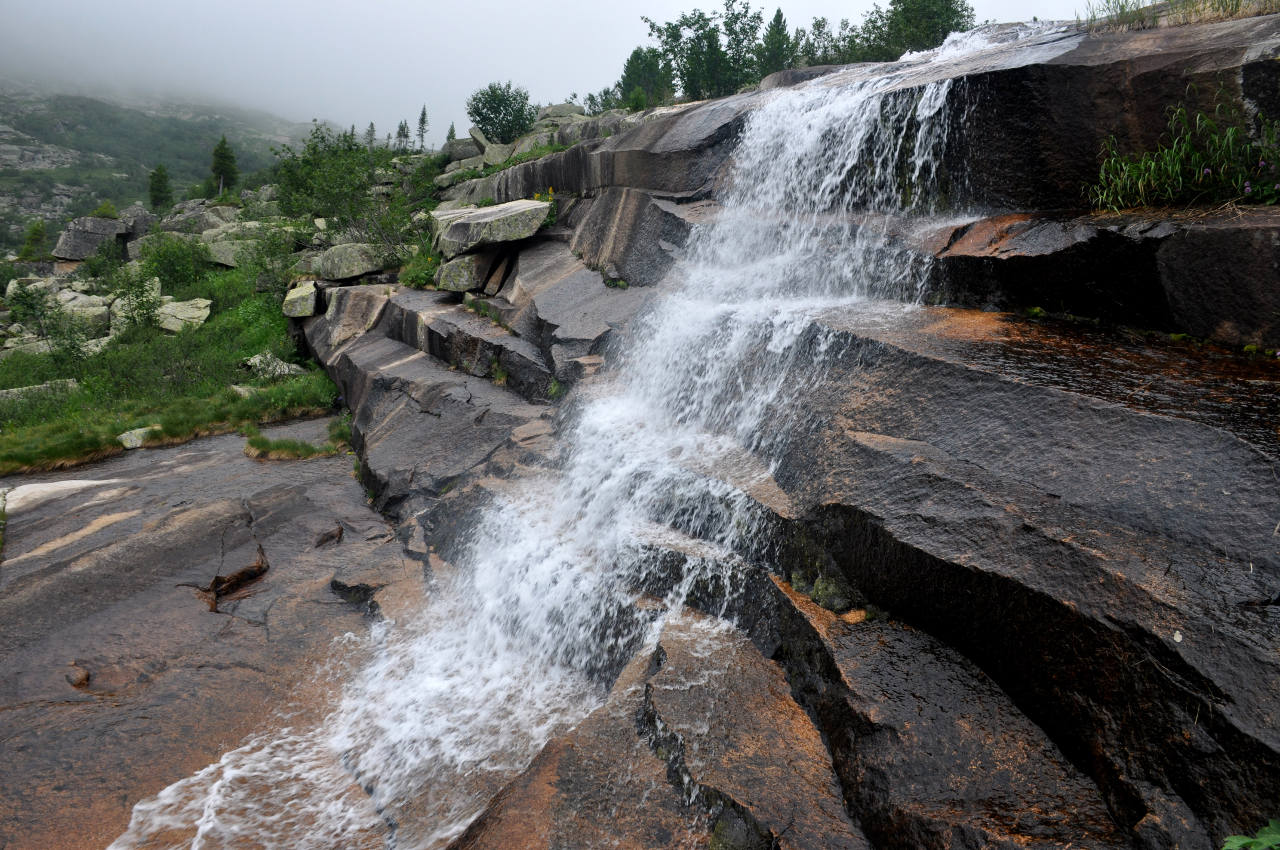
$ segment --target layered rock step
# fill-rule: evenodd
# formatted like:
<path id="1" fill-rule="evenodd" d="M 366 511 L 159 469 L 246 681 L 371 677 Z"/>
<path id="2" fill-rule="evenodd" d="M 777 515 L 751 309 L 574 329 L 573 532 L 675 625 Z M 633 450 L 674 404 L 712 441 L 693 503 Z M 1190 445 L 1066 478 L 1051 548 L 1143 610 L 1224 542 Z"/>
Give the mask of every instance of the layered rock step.
<path id="1" fill-rule="evenodd" d="M 1102 341 L 993 314 L 895 306 L 825 315 L 811 333 L 832 356 L 823 386 L 806 390 L 804 416 L 825 426 L 793 432 L 792 450 L 777 467 L 778 482 L 802 508 L 791 551 L 780 556 L 784 573 L 793 566 L 838 575 L 869 601 L 961 652 L 995 681 L 1068 758 L 1097 782 L 1114 817 L 1146 843 L 1209 848 L 1233 827 L 1280 805 L 1280 740 L 1270 711 L 1280 697 L 1280 640 L 1275 625 L 1280 553 L 1274 530 L 1280 507 L 1273 418 L 1257 427 L 1278 394 L 1274 365 L 1219 361 L 1210 353 Z"/>
<path id="2" fill-rule="evenodd" d="M 398 294 L 394 287 L 376 285 L 329 290 L 326 313 L 304 320 L 304 331 L 308 344 L 341 389 L 344 402 L 353 412 L 353 443 L 361 458 L 360 475 L 379 509 L 404 519 L 426 510 L 465 478 L 485 475 L 488 465 L 508 447 L 518 457 L 528 452 L 531 442 L 547 430 L 535 424 L 551 418 L 551 406 L 530 403 L 508 388 L 459 370 L 423 351 L 387 335 L 391 330 L 404 334 L 406 322 L 419 316 L 408 308 L 431 301 L 431 293 Z M 529 360 L 527 373 L 537 378 L 536 360 Z"/>
<path id="3" fill-rule="evenodd" d="M 792 690 L 814 716 L 828 744 L 851 808 L 877 848 L 1037 847 L 1123 848 L 1133 846 L 1112 820 L 1097 789 L 991 679 L 961 655 L 925 633 L 862 609 L 838 617 L 775 578 L 780 645 L 775 658 L 787 672 Z"/>
<path id="4" fill-rule="evenodd" d="M 470 311 L 450 293 L 403 290 L 390 298 L 382 321 L 390 338 L 430 354 L 468 374 L 502 383 L 526 399 L 532 401 L 549 401 L 552 397 L 554 375 L 547 367 L 541 353 L 533 343 L 512 333 L 494 321 Z"/>
<path id="5" fill-rule="evenodd" d="M 818 731 L 791 695 L 781 668 L 761 656 L 742 632 L 709 617 L 689 612 L 666 623 L 657 646 L 638 654 L 619 676 L 605 704 L 571 732 L 550 742 L 526 771 L 503 790 L 453 846 L 457 848 L 522 847 L 821 847 L 866 848 L 871 847 L 846 813 L 839 784 Z"/>

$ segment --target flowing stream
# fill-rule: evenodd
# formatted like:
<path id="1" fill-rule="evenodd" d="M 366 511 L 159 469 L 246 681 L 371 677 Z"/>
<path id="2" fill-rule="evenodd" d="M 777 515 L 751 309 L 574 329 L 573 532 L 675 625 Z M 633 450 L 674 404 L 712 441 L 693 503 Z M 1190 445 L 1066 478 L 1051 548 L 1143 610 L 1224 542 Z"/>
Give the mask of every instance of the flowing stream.
<path id="1" fill-rule="evenodd" d="M 525 767 L 550 737 L 572 726 L 601 702 L 619 665 L 654 636 L 695 580 L 732 592 L 735 555 L 752 549 L 754 491 L 767 487 L 798 393 L 822 378 L 824 341 L 804 334 L 815 314 L 870 299 L 915 300 L 924 266 L 901 248 L 892 229 L 913 215 L 935 214 L 962 177 L 945 172 L 941 155 L 952 120 L 948 63 L 986 61 L 1059 38 L 1046 30 L 1002 28 L 955 37 L 940 49 L 873 70 L 859 66 L 761 97 L 743 129 L 720 213 L 696 231 L 666 293 L 640 321 L 612 370 L 582 392 L 564 435 L 564 463 L 544 479 L 523 481 L 476 521 L 465 556 L 437 577 L 429 606 L 414 622 L 381 623 L 351 651 L 358 658 L 323 720 L 265 731 L 205 769 L 137 805 L 128 831 L 111 848 L 148 847 L 441 847 L 468 825 L 498 788 Z M 665 605 L 637 606 L 655 549 L 671 536 L 697 539 L 705 555 L 688 559 L 681 575 L 664 577 Z"/>

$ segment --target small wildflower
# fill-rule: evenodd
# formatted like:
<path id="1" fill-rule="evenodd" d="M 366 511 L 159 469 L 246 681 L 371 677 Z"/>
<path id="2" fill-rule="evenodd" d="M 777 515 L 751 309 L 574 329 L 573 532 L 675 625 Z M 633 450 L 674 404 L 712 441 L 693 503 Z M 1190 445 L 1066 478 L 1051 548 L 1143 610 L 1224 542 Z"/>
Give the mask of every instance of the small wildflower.
<path id="1" fill-rule="evenodd" d="M 1247 196 L 1247 194 L 1251 194 L 1252 190 L 1251 183 L 1247 180 L 1244 185 L 1244 192 Z"/>
<path id="2" fill-rule="evenodd" d="M 1209 175 L 1212 173 L 1210 168 L 1206 167 L 1203 171 L 1203 175 Z"/>

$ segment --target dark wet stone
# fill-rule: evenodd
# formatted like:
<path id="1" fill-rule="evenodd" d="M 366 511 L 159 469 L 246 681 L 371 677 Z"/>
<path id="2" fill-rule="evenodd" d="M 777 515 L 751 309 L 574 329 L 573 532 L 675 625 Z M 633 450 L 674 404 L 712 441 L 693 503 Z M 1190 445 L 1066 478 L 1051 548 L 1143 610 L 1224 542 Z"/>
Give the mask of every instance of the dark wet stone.
<path id="1" fill-rule="evenodd" d="M 0 739 L 5 740 L 4 770 L 0 771 L 0 844 L 8 848 L 103 847 L 126 829 L 132 805 L 205 766 L 294 701 L 295 710 L 322 703 L 306 691 L 334 636 L 366 628 L 361 611 L 337 603 L 329 584 L 347 558 L 362 563 L 370 581 L 405 600 L 420 592 L 422 574 L 408 570 L 384 520 L 369 510 L 346 457 L 267 463 L 245 458 L 243 436 L 205 438 L 176 448 L 142 450 L 71 471 L 2 480 L 9 491 L 0 592 Z M 255 581 L 222 595 L 214 612 L 196 589 L 253 561 L 260 545 L 271 567 Z M 318 440 L 325 431 L 323 422 L 263 430 L 269 436 Z M 339 521 L 355 532 L 339 547 L 313 548 L 315 537 Z"/>

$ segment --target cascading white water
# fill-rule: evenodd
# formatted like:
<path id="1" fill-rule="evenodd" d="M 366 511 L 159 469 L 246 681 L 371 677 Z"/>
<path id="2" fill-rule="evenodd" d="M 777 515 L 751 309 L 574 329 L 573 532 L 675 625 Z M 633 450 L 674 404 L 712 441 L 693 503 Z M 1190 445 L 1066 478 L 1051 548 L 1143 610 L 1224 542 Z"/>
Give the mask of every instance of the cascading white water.
<path id="1" fill-rule="evenodd" d="M 787 400 L 822 372 L 822 341 L 798 344 L 816 313 L 872 297 L 915 298 L 921 261 L 892 244 L 884 213 L 934 212 L 948 120 L 947 73 L 915 86 L 923 68 L 1004 49 L 1018 35 L 1002 29 L 996 38 L 967 35 L 930 54 L 878 69 L 855 68 L 764 97 L 744 126 L 721 213 L 694 234 L 674 284 L 637 326 L 615 369 L 579 403 L 565 435 L 566 459 L 553 477 L 522 483 L 478 519 L 454 571 L 438 580 L 431 604 L 417 621 L 379 624 L 356 655 L 361 659 L 321 723 L 264 732 L 202 771 L 136 806 L 129 830 L 111 847 L 439 847 L 459 833 L 505 780 L 525 767 L 548 738 L 583 718 L 603 698 L 610 671 L 654 635 L 694 581 L 712 579 L 731 592 L 732 553 L 743 551 L 752 533 L 751 478 L 766 479 L 782 428 L 760 426 L 790 408 Z M 689 559 L 681 576 L 664 579 L 666 606 L 637 613 L 655 529 L 676 528 L 726 555 Z"/>

